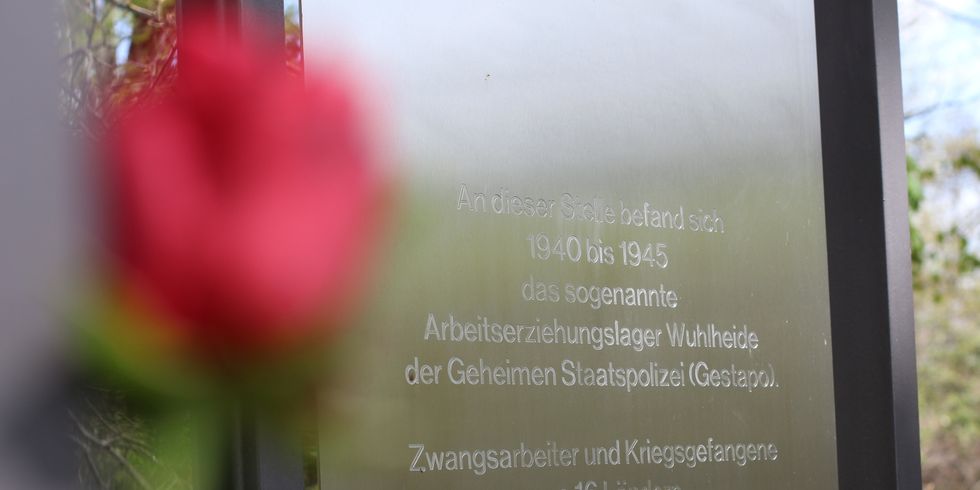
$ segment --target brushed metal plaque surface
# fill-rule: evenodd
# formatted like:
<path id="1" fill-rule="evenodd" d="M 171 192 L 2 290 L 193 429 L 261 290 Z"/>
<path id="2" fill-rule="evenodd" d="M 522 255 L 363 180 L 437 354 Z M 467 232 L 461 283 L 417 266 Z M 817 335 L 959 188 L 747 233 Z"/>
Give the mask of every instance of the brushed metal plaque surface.
<path id="1" fill-rule="evenodd" d="M 335 382 L 322 398 L 321 488 L 504 488 L 567 489 L 836 488 L 836 450 L 813 6 L 806 0 L 701 1 L 580 0 L 576 1 L 304 1 L 304 32 L 308 58 L 353 57 L 382 95 L 376 102 L 387 118 L 400 187 L 395 226 L 365 318 L 337 348 L 331 360 Z"/>

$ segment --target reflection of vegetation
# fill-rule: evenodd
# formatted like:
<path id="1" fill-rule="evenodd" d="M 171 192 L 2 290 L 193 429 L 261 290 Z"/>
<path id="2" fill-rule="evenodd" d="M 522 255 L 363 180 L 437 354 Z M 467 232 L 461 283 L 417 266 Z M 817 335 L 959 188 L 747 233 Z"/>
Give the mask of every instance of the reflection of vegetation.
<path id="1" fill-rule="evenodd" d="M 113 107 L 124 101 L 145 96 L 153 90 L 169 83 L 176 75 L 176 0 L 59 0 L 62 20 L 58 33 L 64 63 L 61 75 L 62 106 L 66 124 L 85 137 L 94 137 L 98 135 Z M 296 73 L 302 70 L 302 38 L 300 9 L 297 0 L 287 0 L 285 15 L 285 41 L 287 66 Z"/>
<path id="2" fill-rule="evenodd" d="M 85 139 L 97 138 L 108 124 L 106 120 L 116 104 L 145 95 L 155 88 L 169 83 L 176 72 L 175 0 L 60 0 L 62 14 L 58 35 L 62 52 L 61 99 L 64 121 L 75 134 Z M 95 389 L 86 391 L 79 405 L 69 414 L 75 427 L 72 436 L 79 454 L 79 482 L 82 488 L 103 489 L 132 488 L 193 488 L 188 457 L 193 453 L 185 450 L 172 453 L 161 442 L 187 447 L 189 424 L 178 424 L 164 428 L 149 424 L 141 412 L 130 405 L 122 393 Z"/>
<path id="3" fill-rule="evenodd" d="M 176 16 L 174 0 L 61 0 L 62 22 L 58 31 L 64 61 L 61 84 L 62 106 L 66 123 L 77 132 L 87 137 L 96 137 L 106 125 L 105 119 L 115 106 L 121 102 L 145 95 L 155 88 L 169 82 L 176 73 L 175 26 Z"/>
<path id="4" fill-rule="evenodd" d="M 911 143 L 908 162 L 912 234 L 912 253 L 914 277 L 924 484 L 928 488 L 975 488 L 980 479 L 980 334 L 980 284 L 977 270 L 980 266 L 975 250 L 980 229 L 980 215 L 974 202 L 980 198 L 977 185 L 980 174 L 980 142 L 971 137 L 953 141 L 941 148 L 925 138 Z"/>
<path id="5" fill-rule="evenodd" d="M 140 103 L 152 93 L 172 83 L 177 74 L 176 23 L 176 0 L 59 0 L 57 4 L 61 12 L 57 33 L 62 59 L 60 101 L 64 122 L 80 140 L 97 139 L 107 126 L 114 109 L 126 101 Z M 176 415 L 166 410 L 154 410 L 153 403 L 138 404 L 128 392 L 89 388 L 69 414 L 74 427 L 71 436 L 76 446 L 79 459 L 78 483 L 85 489 L 175 489 L 206 488 L 217 461 L 202 459 L 212 455 L 215 441 L 206 438 L 214 432 L 213 424 L 200 431 L 204 416 L 190 411 Z M 299 5 L 296 0 L 286 0 L 285 22 L 287 67 L 297 72 L 302 71 L 302 52 Z M 315 481 L 315 459 L 308 480 Z"/>
<path id="6" fill-rule="evenodd" d="M 297 0 L 285 0 L 285 25 L 286 47 L 286 58 L 288 69 L 298 72 L 302 72 L 303 66 L 302 31 L 300 6 Z"/>
<path id="7" fill-rule="evenodd" d="M 72 438 L 79 451 L 81 462 L 79 477 L 82 488 L 101 489 L 134 488 L 147 489 L 154 488 L 185 489 L 196 488 L 192 483 L 192 452 L 168 450 L 160 441 L 165 438 L 171 446 L 187 448 L 191 445 L 190 425 L 184 421 L 162 427 L 147 423 L 129 406 L 125 397 L 121 393 L 102 390 L 90 390 L 85 394 L 80 408 L 71 411 L 69 415 L 75 426 Z"/>

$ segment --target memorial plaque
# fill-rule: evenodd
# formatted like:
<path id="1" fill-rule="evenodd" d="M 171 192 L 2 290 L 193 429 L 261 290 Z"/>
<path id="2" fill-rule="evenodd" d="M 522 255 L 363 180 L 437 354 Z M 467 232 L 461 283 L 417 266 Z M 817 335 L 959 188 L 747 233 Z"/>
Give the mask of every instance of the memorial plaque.
<path id="1" fill-rule="evenodd" d="M 322 399 L 321 488 L 516 488 L 584 490 L 736 488 L 837 489 L 837 452 L 814 8 L 812 0 L 754 0 L 750 2 L 615 0 L 358 2 L 325 0 L 303 3 L 307 57 L 353 56 L 381 89 L 401 186 L 391 244 L 363 325 L 336 351 L 334 385 Z"/>

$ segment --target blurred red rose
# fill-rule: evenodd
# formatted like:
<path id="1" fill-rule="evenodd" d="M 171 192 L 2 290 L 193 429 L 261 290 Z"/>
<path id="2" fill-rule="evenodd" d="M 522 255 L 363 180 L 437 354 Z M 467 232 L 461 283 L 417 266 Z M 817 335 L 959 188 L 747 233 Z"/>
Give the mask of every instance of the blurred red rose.
<path id="1" fill-rule="evenodd" d="M 111 279 L 116 291 L 154 316 L 153 325 L 166 325 L 166 334 L 198 354 L 227 356 L 272 351 L 301 342 L 336 325 L 362 280 L 364 261 L 376 227 L 380 184 L 354 84 L 342 75 L 297 77 L 286 72 L 282 60 L 236 42 L 218 42 L 206 23 L 188 28 L 179 48 L 180 75 L 176 85 L 148 100 L 135 101 L 120 110 L 106 140 L 105 184 Z"/>

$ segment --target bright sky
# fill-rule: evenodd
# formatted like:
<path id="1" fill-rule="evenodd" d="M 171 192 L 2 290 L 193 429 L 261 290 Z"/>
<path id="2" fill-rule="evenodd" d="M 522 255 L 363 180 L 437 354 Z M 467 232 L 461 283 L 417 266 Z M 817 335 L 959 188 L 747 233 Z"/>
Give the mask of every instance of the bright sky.
<path id="1" fill-rule="evenodd" d="M 906 120 L 906 134 L 911 137 L 924 132 L 933 135 L 953 135 L 980 127 L 980 0 L 899 0 L 902 52 L 902 65 L 906 115 L 934 107 L 938 109 Z"/>
<path id="2" fill-rule="evenodd" d="M 935 139 L 980 131 L 980 0 L 899 0 L 905 109 L 907 115 L 933 107 L 938 108 L 921 116 L 906 119 L 906 136 L 911 138 L 924 133 Z M 958 225 L 970 238 L 970 251 L 975 254 L 980 253 L 980 216 L 977 212 L 980 207 L 980 183 L 975 175 L 966 172 L 949 187 L 927 189 L 926 207 L 941 228 Z"/>

